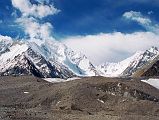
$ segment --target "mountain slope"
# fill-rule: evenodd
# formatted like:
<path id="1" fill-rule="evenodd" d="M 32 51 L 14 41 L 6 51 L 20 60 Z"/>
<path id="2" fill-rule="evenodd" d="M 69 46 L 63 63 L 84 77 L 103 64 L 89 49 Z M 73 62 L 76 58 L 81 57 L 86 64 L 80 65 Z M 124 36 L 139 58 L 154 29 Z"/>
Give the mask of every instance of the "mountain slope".
<path id="1" fill-rule="evenodd" d="M 140 55 L 140 58 L 136 61 L 138 62 L 131 62 L 131 63 L 127 68 L 122 74 L 122 75 L 127 76 L 139 77 L 142 76 L 143 73 L 153 65 L 153 63 L 157 62 L 155 61 L 159 59 L 159 52 L 157 48 L 155 47 L 153 47 L 151 48 L 150 49 L 145 51 L 144 53 Z"/>
<path id="2" fill-rule="evenodd" d="M 92 64 L 87 58 L 84 54 L 76 53 L 63 44 L 59 42 L 52 40 L 40 41 L 14 41 L 6 39 L 2 39 L 1 41 L 0 39 L 0 74 L 3 75 L 24 75 L 22 74 L 34 75 L 40 77 L 46 77 L 44 78 L 53 77 L 68 78 L 76 76 L 94 76 L 99 75 L 98 71 L 96 69 Z"/>
<path id="3" fill-rule="evenodd" d="M 0 56 L 0 62 L 3 64 L 0 64 L 0 73 L 2 76 L 5 75 L 33 75 L 39 77 L 55 77 L 66 78 L 73 77 L 74 75 L 72 72 L 65 68 L 58 68 L 55 64 L 51 64 L 50 62 L 45 60 L 43 56 L 39 54 L 31 48 L 31 47 L 24 43 L 15 43 L 8 49 L 10 50 L 6 52 Z"/>
<path id="4" fill-rule="evenodd" d="M 147 69 L 153 65 L 151 64 L 156 62 L 155 61 L 159 59 L 158 57 L 159 53 L 158 49 L 155 47 L 153 47 L 149 49 L 149 50 L 137 52 L 131 57 L 124 60 L 118 63 L 106 63 L 97 67 L 99 71 L 100 70 L 103 74 L 105 76 L 111 77 L 128 76 L 142 76 L 140 75 L 136 75 L 134 74 L 140 73 L 142 73 L 137 71 L 141 71 L 141 69 L 144 69 L 144 72 L 147 67 Z"/>
<path id="5" fill-rule="evenodd" d="M 86 56 L 80 53 L 76 53 L 63 44 L 59 42 L 52 40 L 46 40 L 45 42 L 40 45 L 39 44 L 40 50 L 40 54 L 42 54 L 45 58 L 51 62 L 58 61 L 61 65 L 65 66 L 71 71 L 75 74 L 79 76 L 95 76 L 100 75 L 96 69 L 93 65 L 88 59 Z M 35 44 L 36 44 L 36 40 L 35 42 L 31 42 Z"/>
<path id="6" fill-rule="evenodd" d="M 133 62 L 137 61 L 140 57 L 141 54 L 143 54 L 143 52 L 137 52 L 137 53 L 133 55 L 133 56 L 122 61 L 117 63 L 105 63 L 101 65 L 97 66 L 97 69 L 101 71 L 103 74 L 103 76 L 110 77 L 116 77 L 121 76 L 121 75 L 125 69 L 129 66 L 131 62 Z"/>
<path id="7" fill-rule="evenodd" d="M 10 45 L 12 45 L 13 42 L 11 38 L 10 37 L 2 36 L 0 34 L 0 55 L 5 51 L 7 50 Z"/>
<path id="8" fill-rule="evenodd" d="M 159 76 L 159 56 L 157 57 L 158 59 L 154 59 L 156 60 L 152 61 L 150 65 L 144 67 L 140 70 L 135 73 L 134 76 L 150 77 Z"/>

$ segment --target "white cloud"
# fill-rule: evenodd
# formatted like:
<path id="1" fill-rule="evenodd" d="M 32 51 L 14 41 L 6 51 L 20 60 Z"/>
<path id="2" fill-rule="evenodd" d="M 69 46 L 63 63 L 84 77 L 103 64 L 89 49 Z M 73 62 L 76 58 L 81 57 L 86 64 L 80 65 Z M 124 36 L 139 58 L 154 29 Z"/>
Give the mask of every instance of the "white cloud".
<path id="1" fill-rule="evenodd" d="M 53 6 L 54 5 L 50 5 L 38 4 L 39 5 L 35 4 L 31 4 L 30 0 L 12 0 L 12 5 L 16 8 L 20 10 L 22 12 L 23 16 L 31 16 L 39 18 L 41 18 L 45 17 L 49 15 L 53 15 L 59 12 L 60 11 Z"/>
<path id="2" fill-rule="evenodd" d="M 123 16 L 128 19 L 131 19 L 145 25 L 151 24 L 151 20 L 143 16 L 140 12 L 131 11 L 129 12 L 125 12 Z"/>
<path id="3" fill-rule="evenodd" d="M 144 50 L 148 49 L 152 46 L 154 46 L 159 47 L 159 25 L 147 17 L 143 16 L 140 12 L 131 11 L 123 14 L 123 18 L 124 17 L 128 20 L 132 20 L 137 22 L 145 28 L 148 32 L 138 32 L 127 34 L 122 33 L 118 32 L 110 33 L 105 33 L 95 35 L 81 36 L 69 37 L 65 39 L 64 38 L 64 43 L 71 48 L 76 51 L 82 51 L 87 56 L 96 64 L 100 64 L 107 61 L 112 62 L 112 61 L 117 62 L 122 60 L 130 56 L 139 50 Z"/>
<path id="4" fill-rule="evenodd" d="M 40 39 L 44 40 L 49 38 L 50 37 L 50 33 L 52 26 L 51 24 L 46 22 L 47 23 L 42 24 L 38 23 L 36 19 L 32 18 L 21 18 L 17 19 L 17 22 L 23 26 L 24 28 L 25 33 L 28 35 L 29 35 L 30 39 Z"/>
<path id="5" fill-rule="evenodd" d="M 109 61 L 110 62 L 115 62 L 120 61 L 130 56 L 139 50 L 144 50 L 148 49 L 152 46 L 156 46 L 159 47 L 159 36 L 151 32 L 138 32 L 130 34 L 125 34 L 118 32 L 114 32 L 116 33 L 102 34 L 104 33 L 96 35 L 81 36 L 69 37 L 63 40 L 66 45 L 70 47 L 74 50 L 76 51 L 80 51 L 86 55 L 93 63 L 98 64 Z"/>
<path id="6" fill-rule="evenodd" d="M 151 31 L 158 34 L 159 32 L 159 25 L 155 23 L 153 21 L 152 22 L 150 18 L 149 20 L 149 18 L 144 16 L 139 12 L 133 11 L 129 11 L 131 12 L 126 12 L 123 14 L 123 18 L 124 17 L 129 20 L 132 20 L 137 22 L 145 28 L 146 30 Z"/>
<path id="7" fill-rule="evenodd" d="M 125 34 L 118 32 L 105 34 L 103 33 L 95 35 L 69 37 L 63 40 L 64 43 L 68 46 L 72 48 L 73 50 L 84 53 L 92 62 L 96 64 L 100 64 L 107 61 L 112 61 L 116 62 L 126 58 L 134 53 L 139 50 L 144 50 L 149 48 L 152 46 L 159 46 L 159 37 L 156 33 L 158 30 L 158 25 L 153 23 L 149 18 L 144 17 L 141 13 L 132 11 L 128 12 L 126 12 L 123 16 L 128 19 L 133 20 L 139 23 L 143 26 L 148 30 L 150 30 L 153 32 L 138 32 L 130 34 Z M 40 39 L 44 40 L 50 37 L 50 30 L 53 26 L 51 24 L 46 22 L 47 23 L 40 24 L 36 18 L 42 18 L 48 15 L 56 14 L 58 10 L 52 6 L 42 5 L 44 4 L 37 5 L 31 4 L 29 0 L 12 0 L 14 7 L 18 8 L 22 13 L 22 17 L 18 18 L 17 21 L 19 23 L 24 27 L 25 33 L 29 35 L 30 39 Z"/>
<path id="8" fill-rule="evenodd" d="M 41 24 L 38 18 L 40 18 L 40 20 L 44 17 L 48 16 L 49 15 L 53 15 L 59 12 L 60 11 L 53 6 L 54 5 L 47 5 L 42 3 L 45 1 L 46 1 L 47 4 L 49 1 L 43 0 L 38 0 L 39 4 L 33 4 L 29 1 L 31 0 L 12 0 L 12 4 L 15 8 L 19 9 L 22 14 L 20 18 L 17 18 L 16 22 L 21 25 L 24 29 L 24 32 L 30 37 L 28 38 L 32 40 L 34 39 L 45 40 L 51 37 L 51 31 L 53 27 L 52 27 L 51 23 L 46 22 Z M 14 11 L 13 15 L 16 15 L 16 11 Z"/>

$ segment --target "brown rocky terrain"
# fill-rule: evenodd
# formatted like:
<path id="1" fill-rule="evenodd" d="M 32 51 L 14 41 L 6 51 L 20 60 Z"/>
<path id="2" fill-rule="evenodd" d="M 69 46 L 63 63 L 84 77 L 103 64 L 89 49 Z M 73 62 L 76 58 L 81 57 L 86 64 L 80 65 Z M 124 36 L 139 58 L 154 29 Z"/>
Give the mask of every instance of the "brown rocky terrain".
<path id="1" fill-rule="evenodd" d="M 124 78 L 125 79 L 119 78 L 91 77 L 62 83 L 50 83 L 46 82 L 42 79 L 29 76 L 23 76 L 19 77 L 0 77 L 0 120 L 159 120 L 159 90 L 151 86 L 136 79 L 132 79 L 132 80 Z"/>

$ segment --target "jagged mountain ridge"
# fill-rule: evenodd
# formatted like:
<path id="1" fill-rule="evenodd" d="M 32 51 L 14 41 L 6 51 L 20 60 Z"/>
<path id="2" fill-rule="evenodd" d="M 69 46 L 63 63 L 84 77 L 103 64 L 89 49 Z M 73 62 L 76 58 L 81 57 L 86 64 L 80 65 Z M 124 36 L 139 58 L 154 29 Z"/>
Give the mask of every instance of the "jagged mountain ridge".
<path id="1" fill-rule="evenodd" d="M 33 75 L 39 77 L 43 77 L 45 78 L 52 77 L 69 78 L 75 76 L 94 76 L 99 75 L 97 70 L 87 58 L 86 56 L 78 53 L 76 53 L 61 43 L 51 40 L 41 41 L 41 43 L 40 44 L 35 41 L 15 41 L 4 39 L 0 41 L 0 74 L 1 76 L 6 75 Z"/>
<path id="2" fill-rule="evenodd" d="M 2 76 L 7 75 L 33 75 L 39 77 L 55 77 L 66 78 L 74 76 L 74 74 L 70 71 L 63 67 L 64 68 L 56 68 L 58 67 L 54 64 L 49 63 L 51 62 L 45 60 L 44 57 L 32 50 L 31 47 L 30 47 L 23 43 L 21 45 L 18 43 L 16 43 L 10 47 L 9 50 L 10 50 L 8 53 L 8 51 L 1 55 L 0 58 L 1 63 L 3 63 L 4 64 L 0 64 L 0 69 L 1 73 L 0 73 Z M 14 52 L 13 50 L 14 48 Z"/>
<path id="3" fill-rule="evenodd" d="M 127 66 L 127 69 L 123 71 L 122 75 L 128 76 L 139 77 L 137 76 L 142 76 L 142 73 L 143 75 L 145 71 L 146 72 L 152 65 L 156 63 L 156 59 L 157 61 L 159 58 L 159 52 L 157 48 L 155 47 L 150 48 L 149 50 L 147 50 L 141 54 L 139 58 L 136 62 L 132 62 L 128 68 Z"/>
<path id="4" fill-rule="evenodd" d="M 11 46 L 13 42 L 11 38 L 9 37 L 1 36 L 0 34 L 0 39 L 1 37 L 0 42 L 0 54 L 1 54 L 8 49 L 9 46 Z"/>
<path id="5" fill-rule="evenodd" d="M 46 59 L 52 60 L 53 61 L 57 61 L 62 64 L 69 68 L 72 71 L 77 75 L 79 76 L 83 75 L 81 76 L 95 76 L 100 75 L 99 73 L 94 66 L 86 56 L 81 53 L 76 53 L 69 48 L 65 45 L 56 41 L 53 42 L 49 40 L 45 42 L 45 45 L 42 45 L 44 49 L 45 53 L 47 50 L 47 55 Z"/>
<path id="6" fill-rule="evenodd" d="M 157 48 L 155 47 L 150 48 L 149 50 L 136 52 L 134 55 L 129 58 L 126 59 L 118 63 L 106 63 L 99 66 L 97 66 L 98 70 L 102 71 L 103 72 L 103 76 L 114 77 L 120 77 L 118 76 L 122 77 L 124 76 L 125 77 L 130 77 L 128 76 L 137 77 L 144 76 L 144 72 L 146 72 L 156 61 L 157 60 L 159 59 L 158 56 L 159 56 L 159 52 Z M 143 70 L 142 72 L 140 71 Z"/>

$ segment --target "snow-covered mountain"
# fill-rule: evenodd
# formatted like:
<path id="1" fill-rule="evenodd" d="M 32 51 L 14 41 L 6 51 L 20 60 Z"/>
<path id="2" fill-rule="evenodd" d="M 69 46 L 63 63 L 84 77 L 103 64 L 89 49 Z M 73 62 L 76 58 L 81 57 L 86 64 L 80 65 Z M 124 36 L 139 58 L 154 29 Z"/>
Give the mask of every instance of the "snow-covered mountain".
<path id="1" fill-rule="evenodd" d="M 50 38 L 49 40 L 39 40 L 19 41 L 15 41 L 8 37 L 0 36 L 0 75 L 32 75 L 45 78 L 64 78 L 64 79 L 77 76 L 101 76 L 112 77 L 135 76 L 133 77 L 140 76 L 144 76 L 144 73 L 147 72 L 146 75 L 148 75 L 151 67 L 155 72 L 158 65 L 154 64 L 159 60 L 159 50 L 155 47 L 150 48 L 149 50 L 136 52 L 133 56 L 122 61 L 117 63 L 105 63 L 99 66 L 95 67 L 89 60 L 86 56 L 81 53 L 77 53 L 73 51 L 65 45 L 61 43 Z"/>
<path id="2" fill-rule="evenodd" d="M 86 56 L 79 53 L 76 53 L 63 44 L 53 40 L 37 41 L 13 41 L 10 39 L 1 39 L 0 42 L 0 75 L 33 75 L 46 78 L 51 77 L 68 78 L 76 76 L 94 76 L 99 75 L 98 71 L 96 69 L 92 64 L 87 58 Z"/>
<path id="3" fill-rule="evenodd" d="M 61 64 L 67 67 L 71 71 L 75 74 L 79 76 L 95 76 L 100 75 L 99 73 L 94 66 L 89 60 L 86 56 L 80 53 L 76 53 L 69 48 L 65 45 L 56 41 L 47 40 L 46 42 L 45 40 L 45 44 L 41 44 L 41 49 L 43 52 L 44 53 L 45 51 L 45 58 L 49 60 L 51 62 L 57 61 Z"/>
<path id="4" fill-rule="evenodd" d="M 1 36 L 0 34 L 0 54 L 2 54 L 4 50 L 5 52 L 8 48 L 9 47 L 11 46 L 12 42 L 13 42 L 11 38 L 6 36 Z"/>
<path id="5" fill-rule="evenodd" d="M 3 51 L 5 52 L 0 56 L 0 74 L 3 75 L 33 75 L 39 77 L 55 77 L 66 78 L 74 76 L 74 74 L 70 71 L 64 67 L 60 68 L 61 66 L 59 67 L 55 64 L 51 64 L 49 61 L 45 60 L 45 58 L 37 52 L 32 49 L 29 45 L 25 43 L 15 42 L 9 47 L 7 51 Z"/>
<path id="6" fill-rule="evenodd" d="M 126 76 L 130 76 L 137 75 L 136 73 L 141 69 L 146 68 L 148 68 L 149 64 L 151 66 L 152 63 L 158 59 L 159 52 L 157 48 L 155 47 L 150 48 L 149 50 L 136 52 L 134 55 L 129 58 L 126 59 L 120 62 L 116 63 L 106 63 L 99 66 L 97 66 L 97 69 L 103 73 L 103 76 L 112 77 Z"/>
<path id="7" fill-rule="evenodd" d="M 123 71 L 122 75 L 126 76 L 130 76 L 135 77 L 142 76 L 144 73 L 145 72 L 159 59 L 159 52 L 157 48 L 155 47 L 150 48 L 149 50 L 147 50 L 140 55 L 137 60 L 131 62 L 129 66 Z"/>

